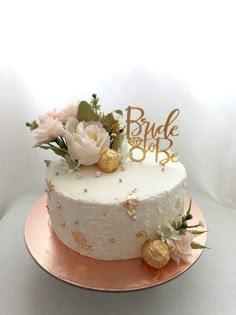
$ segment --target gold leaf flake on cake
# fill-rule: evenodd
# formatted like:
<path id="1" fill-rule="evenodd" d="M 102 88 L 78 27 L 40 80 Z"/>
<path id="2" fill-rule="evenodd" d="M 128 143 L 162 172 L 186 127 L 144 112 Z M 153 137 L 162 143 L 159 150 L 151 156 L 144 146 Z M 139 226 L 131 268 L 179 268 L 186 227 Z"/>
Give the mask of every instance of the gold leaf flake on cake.
<path id="1" fill-rule="evenodd" d="M 91 245 L 89 245 L 84 235 L 83 234 L 83 233 L 76 231 L 78 232 L 73 232 L 72 235 L 74 239 L 82 249 L 88 250 L 92 250 L 93 249 Z"/>
<path id="2" fill-rule="evenodd" d="M 127 210 L 127 212 L 128 214 L 131 218 L 136 219 L 136 215 L 138 203 L 139 203 L 137 199 L 137 188 L 135 188 L 132 192 L 128 194 L 127 200 L 122 203 L 122 204 Z"/>
<path id="3" fill-rule="evenodd" d="M 179 198 L 176 203 L 176 208 L 179 209 L 182 207 L 181 201 Z"/>
<path id="4" fill-rule="evenodd" d="M 49 167 L 51 163 L 51 160 L 44 160 L 44 161 L 46 165 L 46 167 Z"/>
<path id="5" fill-rule="evenodd" d="M 55 187 L 52 183 L 52 180 L 50 180 L 46 179 L 47 189 L 47 190 L 50 194 L 50 192 L 55 192 Z"/>
<path id="6" fill-rule="evenodd" d="M 148 233 L 145 231 L 140 231 L 136 233 L 136 238 L 140 239 L 144 239 L 148 237 Z"/>

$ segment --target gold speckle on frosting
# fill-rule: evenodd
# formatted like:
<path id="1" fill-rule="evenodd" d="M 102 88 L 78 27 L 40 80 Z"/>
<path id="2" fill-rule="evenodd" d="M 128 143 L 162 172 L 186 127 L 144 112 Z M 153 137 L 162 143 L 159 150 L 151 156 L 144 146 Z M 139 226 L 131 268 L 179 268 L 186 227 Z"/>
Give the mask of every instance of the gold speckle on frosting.
<path id="1" fill-rule="evenodd" d="M 44 161 L 46 165 L 46 167 L 49 167 L 51 163 L 51 160 L 44 160 Z"/>
<path id="2" fill-rule="evenodd" d="M 125 200 L 122 204 L 127 210 L 127 212 L 129 216 L 135 219 L 136 217 L 136 213 L 137 209 L 136 209 L 138 204 L 137 195 L 137 188 L 130 193 L 129 194 L 126 201 Z"/>
<path id="3" fill-rule="evenodd" d="M 73 232 L 72 235 L 74 239 L 79 245 L 82 249 L 88 250 L 92 250 L 92 246 L 88 244 L 88 243 L 84 235 L 83 234 L 83 233 L 76 231 L 78 232 Z"/>
<path id="4" fill-rule="evenodd" d="M 51 193 L 49 192 L 54 192 L 55 191 L 55 187 L 52 183 L 52 180 L 50 180 L 46 179 L 47 189 L 48 192 Z"/>
<path id="5" fill-rule="evenodd" d="M 176 208 L 179 209 L 180 209 L 182 205 L 180 199 L 178 199 L 176 203 Z"/>
<path id="6" fill-rule="evenodd" d="M 107 149 L 102 153 L 98 162 L 98 167 L 103 171 L 107 173 L 110 173 L 118 169 L 118 168 L 120 164 L 120 158 L 117 152 L 111 149 Z"/>
<path id="7" fill-rule="evenodd" d="M 150 240 L 144 244 L 142 253 L 144 261 L 149 265 L 155 268 L 161 268 L 165 266 L 168 263 L 170 259 L 170 254 L 169 249 L 166 243 L 165 243 L 160 240 Z"/>
<path id="8" fill-rule="evenodd" d="M 146 231 L 140 231 L 136 233 L 136 238 L 140 239 L 144 239 L 147 238 L 148 234 Z"/>

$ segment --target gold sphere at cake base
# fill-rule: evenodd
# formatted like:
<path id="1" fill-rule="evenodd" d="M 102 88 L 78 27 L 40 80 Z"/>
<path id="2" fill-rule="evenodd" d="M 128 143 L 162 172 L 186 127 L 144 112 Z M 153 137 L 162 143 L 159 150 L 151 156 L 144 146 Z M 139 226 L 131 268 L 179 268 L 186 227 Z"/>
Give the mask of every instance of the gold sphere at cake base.
<path id="1" fill-rule="evenodd" d="M 160 240 L 150 240 L 145 243 L 143 247 L 143 258 L 146 263 L 151 266 L 155 268 L 161 268 L 163 267 L 169 262 L 170 258 L 170 254 L 168 246 Z"/>
<path id="2" fill-rule="evenodd" d="M 120 159 L 118 153 L 115 151 L 111 149 L 107 149 L 102 153 L 98 162 L 98 167 L 103 171 L 107 173 L 110 173 L 118 169 L 120 163 Z"/>

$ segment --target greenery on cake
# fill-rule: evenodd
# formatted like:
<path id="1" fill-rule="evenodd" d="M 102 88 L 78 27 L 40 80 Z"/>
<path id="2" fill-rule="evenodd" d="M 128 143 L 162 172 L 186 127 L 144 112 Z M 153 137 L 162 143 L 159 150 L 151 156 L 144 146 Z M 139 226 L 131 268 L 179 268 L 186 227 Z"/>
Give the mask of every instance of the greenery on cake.
<path id="1" fill-rule="evenodd" d="M 196 236 L 201 234 L 206 231 L 197 230 L 198 227 L 204 227 L 204 222 L 200 221 L 196 224 L 192 225 L 187 222 L 193 219 L 193 215 L 189 212 L 191 211 L 192 200 L 190 199 L 189 207 L 186 214 L 176 216 L 174 220 L 167 224 L 166 225 L 158 226 L 157 230 L 157 234 L 163 242 L 165 242 L 169 248 L 170 252 L 170 256 L 178 265 L 182 259 L 185 262 L 187 262 L 191 256 L 193 245 L 192 247 L 193 240 Z M 205 248 L 204 246 L 201 248 Z"/>
<path id="2" fill-rule="evenodd" d="M 96 94 L 93 94 L 90 102 L 83 101 L 71 104 L 61 111 L 50 111 L 43 115 L 39 116 L 38 121 L 27 122 L 26 126 L 30 128 L 32 134 L 36 141 L 34 147 L 38 147 L 47 150 L 51 150 L 56 154 L 64 158 L 67 162 L 70 169 L 75 170 L 81 165 L 92 165 L 98 163 L 102 155 L 107 154 L 108 158 L 116 154 L 122 164 L 128 155 L 128 145 L 124 134 L 125 124 L 123 120 L 123 114 L 121 110 L 116 110 L 107 114 L 103 113 L 101 109 L 100 101 Z"/>
<path id="3" fill-rule="evenodd" d="M 204 223 L 201 221 L 197 222 L 199 224 L 189 225 L 188 221 L 193 219 L 191 212 L 190 214 L 191 209 L 192 201 L 190 198 L 190 202 L 188 210 L 185 215 L 179 215 L 174 218 L 174 220 L 158 226 L 156 231 L 157 235 L 157 239 L 151 240 L 144 244 L 143 251 L 143 259 L 151 266 L 156 268 L 160 268 L 166 265 L 170 259 L 174 259 L 175 263 L 179 265 L 181 261 L 188 263 L 192 255 L 192 249 L 203 249 L 207 247 L 197 242 L 193 241 L 195 237 L 202 234 L 206 232 L 202 230 L 198 230 L 199 227 L 204 227 Z"/>

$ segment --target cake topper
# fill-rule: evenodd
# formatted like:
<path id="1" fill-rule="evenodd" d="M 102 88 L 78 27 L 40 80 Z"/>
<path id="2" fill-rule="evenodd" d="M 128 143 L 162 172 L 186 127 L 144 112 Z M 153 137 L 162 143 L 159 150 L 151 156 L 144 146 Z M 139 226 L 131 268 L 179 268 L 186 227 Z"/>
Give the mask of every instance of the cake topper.
<path id="1" fill-rule="evenodd" d="M 128 141 L 131 147 L 129 153 L 131 160 L 137 162 L 141 162 L 145 160 L 148 151 L 155 153 L 155 162 L 163 166 L 170 161 L 177 162 L 178 153 L 169 152 L 174 143 L 171 137 L 175 137 L 179 135 L 177 132 L 178 126 L 174 124 L 175 121 L 179 115 L 180 111 L 179 109 L 175 109 L 170 112 L 164 124 L 158 125 L 149 121 L 145 117 L 145 113 L 142 108 L 129 106 L 126 110 L 127 112 L 127 120 L 126 133 Z M 161 152 L 162 154 L 161 158 L 160 156 Z"/>

